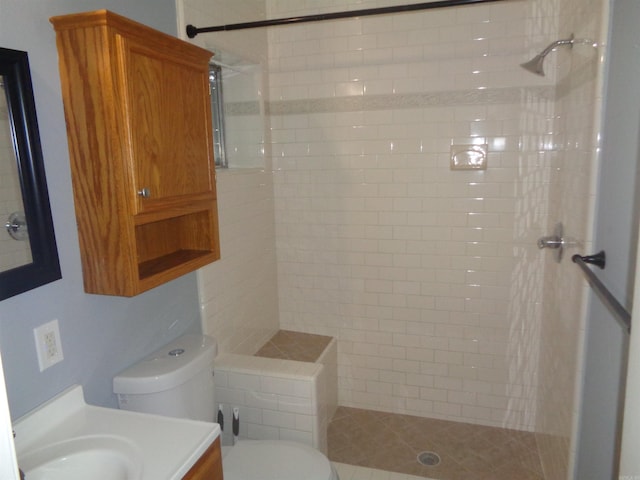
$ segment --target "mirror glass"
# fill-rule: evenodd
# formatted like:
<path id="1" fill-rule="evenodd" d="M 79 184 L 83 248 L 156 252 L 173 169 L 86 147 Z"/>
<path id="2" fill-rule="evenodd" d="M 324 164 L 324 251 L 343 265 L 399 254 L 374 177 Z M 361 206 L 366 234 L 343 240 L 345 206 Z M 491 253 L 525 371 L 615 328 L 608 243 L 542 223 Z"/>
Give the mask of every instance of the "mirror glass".
<path id="1" fill-rule="evenodd" d="M 18 172 L 18 165 L 12 140 L 11 126 L 6 95 L 4 91 L 4 77 L 0 77 L 0 131 L 0 220 L 4 222 L 4 228 L 0 234 L 0 272 L 32 263 L 31 249 L 24 216 L 24 207 Z"/>
<path id="2" fill-rule="evenodd" d="M 0 231 L 0 300 L 10 297 L 61 278 L 59 263 L 46 182 L 27 53 L 22 51 L 0 48 L 0 140 L 0 220 L 2 224 Z"/>

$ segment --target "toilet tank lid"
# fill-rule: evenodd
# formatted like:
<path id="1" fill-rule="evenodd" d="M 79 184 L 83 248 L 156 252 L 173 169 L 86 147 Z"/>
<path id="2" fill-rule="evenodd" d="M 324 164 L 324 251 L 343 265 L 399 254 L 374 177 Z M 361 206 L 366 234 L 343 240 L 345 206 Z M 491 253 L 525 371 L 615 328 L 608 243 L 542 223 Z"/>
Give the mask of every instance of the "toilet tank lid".
<path id="1" fill-rule="evenodd" d="M 212 368 L 213 362 L 217 353 L 217 343 L 214 338 L 203 335 L 195 335 L 187 334 L 162 347 L 132 366 L 122 372 L 113 379 L 113 391 L 117 394 L 145 394 L 159 392 L 173 388 L 189 380 L 201 371 Z"/>

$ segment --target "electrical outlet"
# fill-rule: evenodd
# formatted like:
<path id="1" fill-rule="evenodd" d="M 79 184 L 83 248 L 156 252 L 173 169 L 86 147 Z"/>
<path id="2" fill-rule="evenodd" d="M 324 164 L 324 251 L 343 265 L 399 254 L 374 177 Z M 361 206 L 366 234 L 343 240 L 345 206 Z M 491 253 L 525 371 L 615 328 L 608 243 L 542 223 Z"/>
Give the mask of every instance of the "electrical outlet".
<path id="1" fill-rule="evenodd" d="M 63 354 L 58 322 L 59 320 L 55 319 L 34 329 L 34 334 L 37 354 L 40 372 L 63 360 Z"/>

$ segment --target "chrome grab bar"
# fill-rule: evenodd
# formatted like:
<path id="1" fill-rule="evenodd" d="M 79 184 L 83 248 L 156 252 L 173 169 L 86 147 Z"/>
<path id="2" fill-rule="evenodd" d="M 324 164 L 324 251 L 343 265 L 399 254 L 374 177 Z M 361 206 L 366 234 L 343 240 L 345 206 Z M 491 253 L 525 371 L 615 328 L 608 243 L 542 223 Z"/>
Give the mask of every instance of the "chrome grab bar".
<path id="1" fill-rule="evenodd" d="M 601 269 L 604 269 L 606 264 L 606 256 L 604 251 L 601 251 L 596 254 L 588 256 L 572 255 L 572 261 L 578 265 L 585 275 L 587 281 L 595 291 L 598 296 L 610 310 L 620 325 L 624 328 L 627 333 L 630 333 L 631 325 L 631 315 L 625 308 L 611 293 L 608 289 L 598 278 L 595 274 L 588 266 L 589 263 L 597 266 Z"/>

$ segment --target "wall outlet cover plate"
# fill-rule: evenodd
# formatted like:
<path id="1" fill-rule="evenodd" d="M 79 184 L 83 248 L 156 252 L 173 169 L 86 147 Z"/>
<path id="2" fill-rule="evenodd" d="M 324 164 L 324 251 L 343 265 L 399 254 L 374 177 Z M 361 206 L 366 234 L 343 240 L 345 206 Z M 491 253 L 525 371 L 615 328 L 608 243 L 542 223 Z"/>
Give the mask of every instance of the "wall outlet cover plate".
<path id="1" fill-rule="evenodd" d="M 58 320 L 55 319 L 38 327 L 33 330 L 35 341 L 39 367 L 41 372 L 55 364 L 63 360 L 63 355 Z"/>

